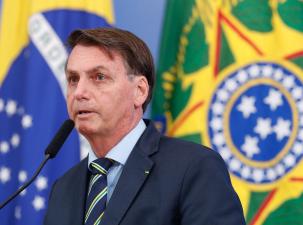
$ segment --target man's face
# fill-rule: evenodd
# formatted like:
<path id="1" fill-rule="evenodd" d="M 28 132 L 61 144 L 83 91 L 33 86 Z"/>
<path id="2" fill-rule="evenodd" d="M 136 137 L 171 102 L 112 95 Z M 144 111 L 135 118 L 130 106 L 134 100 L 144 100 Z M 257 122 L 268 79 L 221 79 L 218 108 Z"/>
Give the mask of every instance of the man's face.
<path id="1" fill-rule="evenodd" d="M 96 135 L 107 136 L 115 135 L 115 132 L 122 132 L 129 123 L 131 123 L 135 116 L 135 112 L 140 106 L 137 98 L 138 88 L 137 77 L 128 77 L 123 59 L 120 54 L 113 52 L 111 57 L 102 49 L 96 46 L 90 46 L 76 45 L 73 49 L 70 55 L 67 63 L 66 74 L 68 86 L 67 91 L 67 105 L 70 118 L 73 119 L 79 132 L 88 138 Z"/>

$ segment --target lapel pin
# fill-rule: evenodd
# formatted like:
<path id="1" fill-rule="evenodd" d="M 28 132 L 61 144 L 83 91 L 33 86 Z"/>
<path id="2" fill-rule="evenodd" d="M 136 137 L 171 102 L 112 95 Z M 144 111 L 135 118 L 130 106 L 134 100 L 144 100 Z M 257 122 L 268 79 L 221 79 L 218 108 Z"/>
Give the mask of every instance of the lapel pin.
<path id="1" fill-rule="evenodd" d="M 149 175 L 150 171 L 146 170 L 144 172 L 145 175 Z"/>

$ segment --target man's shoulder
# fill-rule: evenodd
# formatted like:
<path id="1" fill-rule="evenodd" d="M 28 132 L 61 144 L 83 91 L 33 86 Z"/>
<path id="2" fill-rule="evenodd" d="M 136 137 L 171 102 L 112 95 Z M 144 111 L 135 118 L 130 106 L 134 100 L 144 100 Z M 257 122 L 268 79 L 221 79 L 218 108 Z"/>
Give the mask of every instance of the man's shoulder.
<path id="1" fill-rule="evenodd" d="M 146 120 L 145 121 L 147 124 L 147 128 L 141 140 L 141 144 L 142 148 L 146 147 L 158 149 L 160 154 L 165 153 L 169 154 L 173 154 L 182 157 L 186 156 L 197 157 L 205 157 L 212 156 L 220 158 L 220 155 L 209 147 L 198 143 L 193 142 L 174 137 L 169 137 L 162 134 L 155 128 L 152 121 Z M 154 152 L 152 149 L 150 152 Z"/>
<path id="2" fill-rule="evenodd" d="M 209 147 L 190 141 L 185 140 L 178 138 L 172 137 L 162 136 L 160 140 L 159 145 L 160 150 L 164 151 L 168 148 L 171 153 L 176 154 L 183 156 L 183 155 L 187 155 L 195 157 L 208 157 L 213 156 L 217 157 L 220 155 Z"/>

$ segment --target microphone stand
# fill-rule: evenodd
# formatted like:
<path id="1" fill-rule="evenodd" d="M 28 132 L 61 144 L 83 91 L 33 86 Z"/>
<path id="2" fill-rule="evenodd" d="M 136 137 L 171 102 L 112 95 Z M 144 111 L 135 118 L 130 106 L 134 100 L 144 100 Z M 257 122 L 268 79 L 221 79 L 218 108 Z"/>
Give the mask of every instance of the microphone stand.
<path id="1" fill-rule="evenodd" d="M 44 159 L 35 172 L 32 178 L 23 185 L 13 194 L 3 202 L 0 206 L 0 210 L 4 207 L 20 193 L 30 185 L 36 178 L 46 163 L 50 158 L 50 154 L 46 154 Z"/>

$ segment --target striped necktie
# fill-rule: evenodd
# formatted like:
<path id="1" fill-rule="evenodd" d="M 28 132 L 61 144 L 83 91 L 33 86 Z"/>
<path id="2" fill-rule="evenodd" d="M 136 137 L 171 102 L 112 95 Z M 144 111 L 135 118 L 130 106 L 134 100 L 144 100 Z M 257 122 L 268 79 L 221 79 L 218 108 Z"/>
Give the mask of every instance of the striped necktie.
<path id="1" fill-rule="evenodd" d="M 92 174 L 88 190 L 88 194 L 86 204 L 85 225 L 98 225 L 102 218 L 106 207 L 107 195 L 107 175 L 108 169 L 112 166 L 113 162 L 112 160 L 105 158 L 100 158 L 90 163 L 89 167 Z"/>

